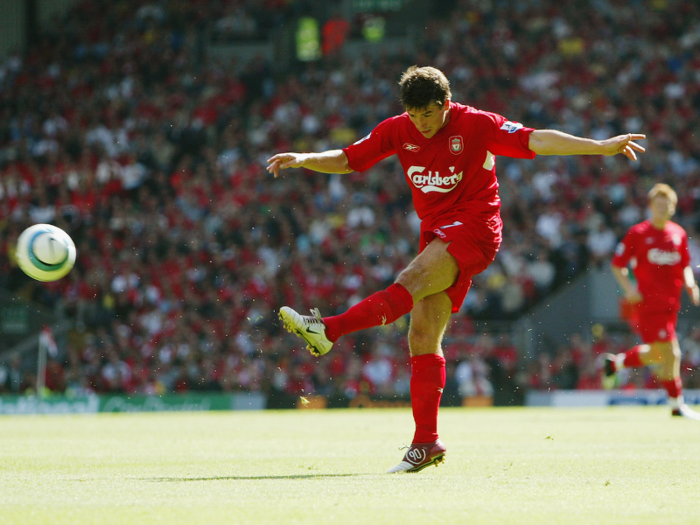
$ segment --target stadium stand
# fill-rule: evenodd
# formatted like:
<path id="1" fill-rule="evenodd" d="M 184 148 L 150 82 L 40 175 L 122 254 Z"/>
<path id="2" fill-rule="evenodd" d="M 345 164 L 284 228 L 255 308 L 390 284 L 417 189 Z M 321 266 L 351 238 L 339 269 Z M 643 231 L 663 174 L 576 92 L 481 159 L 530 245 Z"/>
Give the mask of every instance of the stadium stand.
<path id="1" fill-rule="evenodd" d="M 62 312 L 72 324 L 65 353 L 50 362 L 45 385 L 53 391 L 150 393 L 237 390 L 353 397 L 360 393 L 407 397 L 409 372 L 404 322 L 342 338 L 328 359 L 313 359 L 279 326 L 275 310 L 282 304 L 319 308 L 328 315 L 387 285 L 415 252 L 417 222 L 399 166 L 388 160 L 363 175 L 328 176 L 310 172 L 286 174 L 274 182 L 263 168 L 265 159 L 279 150 L 318 150 L 345 145 L 365 135 L 378 121 L 399 111 L 395 84 L 402 70 L 414 63 L 435 65 L 448 73 L 456 101 L 497 112 L 533 127 L 550 127 L 596 139 L 626 130 L 647 133 L 652 145 L 637 164 L 617 158 L 538 158 L 531 162 L 498 160 L 506 237 L 495 264 L 477 278 L 462 311 L 455 315 L 446 348 L 448 376 L 445 398 L 491 394 L 499 404 L 518 403 L 526 389 L 599 388 L 599 355 L 624 344 L 603 333 L 590 342 L 587 333 L 524 363 L 507 331 L 477 333 L 475 320 L 512 320 L 592 266 L 606 265 L 620 235 L 643 216 L 647 190 L 654 181 L 669 182 L 681 196 L 676 219 L 689 232 L 695 267 L 700 261 L 697 236 L 700 193 L 700 145 L 692 138 L 700 132 L 700 6 L 692 1 L 633 3 L 615 0 L 596 0 L 596 9 L 550 0 L 503 2 L 459 1 L 427 20 L 416 54 L 331 54 L 313 63 L 295 63 L 288 72 L 263 59 L 243 65 L 208 56 L 207 43 L 262 41 L 309 10 L 305 2 L 266 1 L 262 10 L 253 2 L 163 2 L 81 0 L 24 53 L 5 57 L 0 66 L 0 287 Z M 36 222 L 51 222 L 71 233 L 80 255 L 75 270 L 59 283 L 36 284 L 14 265 L 12 244 L 24 227 Z M 24 392 L 34 386 L 33 370 L 16 359 L 0 367 L 0 392 Z M 694 387 L 690 372 L 700 365 L 700 329 L 685 335 L 684 384 Z M 628 376 L 627 386 L 653 386 L 651 374 Z"/>

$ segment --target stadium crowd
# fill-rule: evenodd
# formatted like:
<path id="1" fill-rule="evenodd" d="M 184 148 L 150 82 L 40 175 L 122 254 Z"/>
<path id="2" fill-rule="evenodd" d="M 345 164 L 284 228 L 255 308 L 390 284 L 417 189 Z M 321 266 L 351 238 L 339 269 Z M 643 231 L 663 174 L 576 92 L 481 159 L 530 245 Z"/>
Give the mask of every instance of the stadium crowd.
<path id="1" fill-rule="evenodd" d="M 243 65 L 208 57 L 200 33 L 214 29 L 214 39 L 263 38 L 298 14 L 299 3 L 267 1 L 265 10 L 251 9 L 252 2 L 163 2 L 82 0 L 25 52 L 0 61 L 0 286 L 62 311 L 73 323 L 65 358 L 50 361 L 46 385 L 54 391 L 149 393 L 240 390 L 353 396 L 360 392 L 407 397 L 410 373 L 404 337 L 407 321 L 342 338 L 328 358 L 318 360 L 307 354 L 276 320 L 278 306 L 315 307 L 329 315 L 388 285 L 415 253 L 418 223 L 399 164 L 387 160 L 363 175 L 329 176 L 311 172 L 286 174 L 275 181 L 263 170 L 264 160 L 276 152 L 320 150 L 344 146 L 367 134 L 377 122 L 401 111 L 395 86 L 401 72 L 412 63 L 437 65 L 451 78 L 454 100 L 499 113 L 532 127 L 556 129 L 600 139 L 625 130 L 648 134 L 647 153 L 635 164 L 620 158 L 539 158 L 526 162 L 499 159 L 504 241 L 495 263 L 477 278 L 461 312 L 454 316 L 447 341 L 448 388 L 460 395 L 521 395 L 525 389 L 599 388 L 599 354 L 617 343 L 604 335 L 589 343 L 587 335 L 575 336 L 568 345 L 523 363 L 508 334 L 476 334 L 470 320 L 511 320 L 591 266 L 607 264 L 618 239 L 628 227 L 644 218 L 647 189 L 656 181 L 669 182 L 680 196 L 676 220 L 688 230 L 695 265 L 700 262 L 697 234 L 700 193 L 700 145 L 692 138 L 700 132 L 700 5 L 691 1 L 632 2 L 613 0 L 569 4 L 548 0 L 523 0 L 501 10 L 501 2 L 458 1 L 449 17 L 429 19 L 415 53 L 348 56 L 338 53 L 283 73 L 262 59 Z M 79 255 L 77 266 L 64 280 L 48 284 L 31 283 L 13 264 L 13 243 L 25 226 L 46 221 L 64 228 L 75 240 Z M 22 391 L 33 386 L 32 371 L 17 360 L 0 367 L 0 391 Z M 700 366 L 700 332 L 694 331 L 681 341 L 686 353 L 684 374 Z M 651 376 L 640 373 L 624 380 L 630 386 L 650 386 Z"/>

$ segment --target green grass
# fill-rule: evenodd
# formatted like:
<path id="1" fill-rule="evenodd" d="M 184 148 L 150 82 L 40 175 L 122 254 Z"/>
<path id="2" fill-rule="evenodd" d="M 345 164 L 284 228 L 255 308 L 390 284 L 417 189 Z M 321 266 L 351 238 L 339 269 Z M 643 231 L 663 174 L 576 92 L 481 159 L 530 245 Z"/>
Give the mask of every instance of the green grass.
<path id="1" fill-rule="evenodd" d="M 76 416 L 30 416 L 0 417 L 0 524 L 87 524 L 300 523 L 327 524 L 429 523 L 510 524 L 700 524 L 697 501 L 700 490 L 700 423 L 671 418 L 667 408 L 554 409 L 442 409 L 441 436 L 448 448 L 446 464 L 411 475 L 384 475 L 384 471 L 402 459 L 398 446 L 411 440 L 413 424 L 409 409 L 317 411 L 284 411 Z"/>

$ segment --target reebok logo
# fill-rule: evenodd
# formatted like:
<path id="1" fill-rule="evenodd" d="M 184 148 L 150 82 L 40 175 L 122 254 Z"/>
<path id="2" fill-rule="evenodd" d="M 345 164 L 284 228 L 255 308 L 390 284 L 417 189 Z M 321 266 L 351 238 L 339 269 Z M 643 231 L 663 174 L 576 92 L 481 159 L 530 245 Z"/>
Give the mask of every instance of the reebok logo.
<path id="1" fill-rule="evenodd" d="M 404 149 L 410 152 L 418 152 L 420 149 L 420 147 L 414 144 L 408 143 L 404 143 L 403 148 Z"/>

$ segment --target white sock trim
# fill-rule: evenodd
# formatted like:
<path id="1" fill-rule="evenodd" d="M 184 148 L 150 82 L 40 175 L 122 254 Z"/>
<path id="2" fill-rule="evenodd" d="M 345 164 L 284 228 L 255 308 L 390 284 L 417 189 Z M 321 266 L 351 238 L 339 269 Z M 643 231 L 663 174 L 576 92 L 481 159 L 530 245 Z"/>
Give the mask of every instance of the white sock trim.
<path id="1" fill-rule="evenodd" d="M 621 353 L 616 355 L 615 360 L 615 366 L 617 371 L 621 370 L 625 368 L 624 362 L 626 353 Z"/>
<path id="2" fill-rule="evenodd" d="M 669 396 L 668 401 L 670 405 L 673 409 L 679 409 L 684 403 L 684 398 L 682 394 L 675 398 L 670 397 Z"/>

